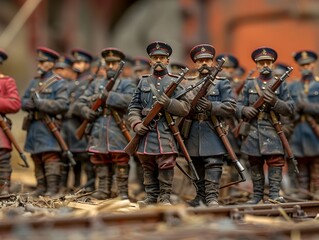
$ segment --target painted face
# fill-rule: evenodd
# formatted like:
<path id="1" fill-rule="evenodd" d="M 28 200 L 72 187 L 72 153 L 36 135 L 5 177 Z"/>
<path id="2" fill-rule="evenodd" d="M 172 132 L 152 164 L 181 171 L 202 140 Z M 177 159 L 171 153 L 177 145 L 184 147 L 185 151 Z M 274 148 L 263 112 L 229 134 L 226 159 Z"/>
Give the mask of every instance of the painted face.
<path id="1" fill-rule="evenodd" d="M 115 74 L 117 69 L 118 69 L 120 62 L 121 61 L 106 61 L 106 66 L 105 68 L 107 72 L 107 78 L 109 79 L 113 77 L 114 77 Z"/>
<path id="2" fill-rule="evenodd" d="M 166 69 L 169 63 L 169 58 L 167 56 L 161 55 L 155 55 L 150 57 L 150 63 L 152 67 L 155 71 L 160 71 Z"/>
<path id="3" fill-rule="evenodd" d="M 260 73 L 260 74 L 264 75 L 268 75 L 272 72 L 273 66 L 273 61 L 271 60 L 259 60 L 261 61 L 257 61 L 256 65 L 257 69 Z"/>
<path id="4" fill-rule="evenodd" d="M 49 71 L 54 67 L 54 63 L 50 61 L 39 61 L 37 67 L 37 71 L 39 75 L 43 75 L 45 73 Z"/>
<path id="5" fill-rule="evenodd" d="M 308 76 L 312 74 L 313 74 L 313 72 L 315 68 L 315 64 L 316 63 L 312 62 L 310 63 L 299 65 L 299 69 L 303 77 L 304 76 Z"/>
<path id="6" fill-rule="evenodd" d="M 73 70 L 77 72 L 77 73 L 81 73 L 85 71 L 90 68 L 90 64 L 88 62 L 82 61 L 75 61 L 73 64 Z"/>
<path id="7" fill-rule="evenodd" d="M 202 74 L 207 74 L 209 72 L 213 65 L 213 59 L 211 58 L 200 58 L 202 59 L 197 59 L 195 62 L 195 66 L 198 71 Z"/>

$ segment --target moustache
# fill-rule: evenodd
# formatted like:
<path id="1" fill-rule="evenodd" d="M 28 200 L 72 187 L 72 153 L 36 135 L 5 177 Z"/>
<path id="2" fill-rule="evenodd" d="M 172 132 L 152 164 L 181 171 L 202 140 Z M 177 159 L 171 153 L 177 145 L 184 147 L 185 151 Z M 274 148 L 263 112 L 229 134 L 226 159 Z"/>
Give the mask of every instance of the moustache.
<path id="1" fill-rule="evenodd" d="M 311 71 L 307 69 L 303 69 L 301 72 L 302 76 L 308 76 L 312 74 L 312 72 Z"/>
<path id="2" fill-rule="evenodd" d="M 209 67 L 209 66 L 205 64 L 198 69 L 199 72 L 203 72 L 205 70 L 209 71 L 210 73 L 213 69 L 213 67 Z"/>
<path id="3" fill-rule="evenodd" d="M 116 72 L 112 69 L 109 69 L 107 72 L 107 79 L 110 79 L 114 77 Z"/>
<path id="4" fill-rule="evenodd" d="M 268 74 L 269 74 L 273 71 L 268 67 L 264 67 L 258 71 L 260 72 L 260 73 L 265 75 Z"/>
<path id="5" fill-rule="evenodd" d="M 154 69 L 158 67 L 159 66 L 163 69 L 165 69 L 166 68 L 164 64 L 160 62 L 158 62 L 154 65 Z"/>

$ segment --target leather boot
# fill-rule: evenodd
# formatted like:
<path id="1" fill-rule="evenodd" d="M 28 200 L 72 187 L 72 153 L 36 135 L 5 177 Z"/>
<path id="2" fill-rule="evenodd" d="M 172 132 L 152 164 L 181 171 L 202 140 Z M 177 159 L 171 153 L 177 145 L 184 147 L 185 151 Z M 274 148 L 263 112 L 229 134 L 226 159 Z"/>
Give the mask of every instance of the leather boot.
<path id="1" fill-rule="evenodd" d="M 311 190 L 310 189 L 310 172 L 308 164 L 302 162 L 298 162 L 299 175 L 298 173 L 297 176 L 297 181 L 298 189 L 303 189 L 307 191 Z M 297 198 L 306 200 L 310 199 L 310 195 L 303 192 L 299 191 L 295 194 L 292 194 L 292 197 L 297 197 Z"/>
<path id="2" fill-rule="evenodd" d="M 156 204 L 159 194 L 159 183 L 157 177 L 157 170 L 153 169 L 145 169 L 144 167 L 144 181 L 146 196 L 144 200 L 140 201 L 137 202 L 140 208 L 146 207 L 150 205 Z"/>
<path id="3" fill-rule="evenodd" d="M 45 173 L 47 186 L 47 190 L 45 194 L 45 196 L 49 196 L 51 197 L 55 195 L 59 192 L 59 183 L 61 171 L 61 163 L 57 161 L 53 162 L 51 162 L 45 163 Z"/>
<path id="4" fill-rule="evenodd" d="M 66 163 L 62 163 L 61 168 L 61 178 L 60 187 L 61 193 L 65 193 L 67 192 L 68 184 L 69 169 L 70 169 L 69 165 Z"/>
<path id="5" fill-rule="evenodd" d="M 281 196 L 279 194 L 282 178 L 282 167 L 273 166 L 269 166 L 268 169 L 269 188 L 269 198 L 275 201 L 282 203 L 286 202 L 285 199 Z"/>
<path id="6" fill-rule="evenodd" d="M 310 186 L 310 190 L 314 195 L 314 200 L 319 200 L 319 162 L 316 158 L 316 160 L 313 160 L 312 164 L 311 162 L 311 172 L 310 177 L 311 175 Z"/>
<path id="7" fill-rule="evenodd" d="M 85 162 L 85 171 L 87 180 L 87 184 L 86 189 L 85 187 L 86 192 L 93 192 L 95 189 L 95 182 L 96 174 L 94 170 L 93 164 L 89 161 L 89 157 Z"/>
<path id="8" fill-rule="evenodd" d="M 78 160 L 77 159 L 76 164 L 77 165 L 73 166 L 74 180 L 73 188 L 74 186 L 74 188 L 78 188 L 81 184 L 81 176 L 82 166 L 82 162 Z"/>
<path id="9" fill-rule="evenodd" d="M 264 192 L 265 177 L 264 176 L 263 165 L 261 164 L 255 164 L 250 167 L 251 169 L 251 177 L 253 184 L 253 198 L 245 203 L 249 204 L 257 204 L 261 201 L 263 200 Z"/>
<path id="10" fill-rule="evenodd" d="M 217 166 L 209 166 L 211 167 L 205 169 L 205 187 L 206 199 L 206 203 L 208 207 L 215 207 L 219 206 L 218 200 L 219 192 L 220 179 L 222 174 L 222 167 L 219 165 L 215 165 Z"/>
<path id="11" fill-rule="evenodd" d="M 0 159 L 0 195 L 8 195 L 10 192 L 10 183 L 12 170 L 10 162 L 11 155 L 9 150 L 2 150 L 0 153 L 1 158 Z"/>
<path id="12" fill-rule="evenodd" d="M 30 194 L 31 196 L 36 197 L 40 196 L 44 196 L 44 195 L 46 191 L 46 181 L 44 173 L 44 168 L 43 164 L 39 161 L 32 161 L 34 162 L 34 166 L 35 176 L 37 182 L 36 189 L 32 192 Z"/>
<path id="13" fill-rule="evenodd" d="M 98 190 L 91 195 L 93 197 L 99 200 L 103 200 L 107 199 L 111 197 L 112 177 L 112 172 L 111 167 L 112 169 L 112 164 L 106 164 L 102 165 L 95 165 L 96 173 L 97 176 L 99 181 L 98 184 Z"/>
<path id="14" fill-rule="evenodd" d="M 159 196 L 158 203 L 162 205 L 171 205 L 170 200 L 170 198 L 172 190 L 172 185 L 174 174 L 174 169 L 172 168 L 170 169 L 159 169 L 158 180 L 159 180 L 160 192 Z"/>
<path id="15" fill-rule="evenodd" d="M 116 165 L 116 177 L 118 192 L 118 194 L 121 200 L 124 200 L 129 199 L 128 194 L 128 185 L 129 169 L 129 165 L 127 164 L 123 165 Z"/>
<path id="16" fill-rule="evenodd" d="M 9 182 L 11 182 L 7 179 L 1 178 L 0 181 L 0 196 L 4 195 L 8 195 L 9 193 Z"/>
<path id="17" fill-rule="evenodd" d="M 198 174 L 200 179 L 195 181 L 196 187 L 196 195 L 194 199 L 187 201 L 187 204 L 192 207 L 196 207 L 202 205 L 206 205 L 205 186 L 205 179 L 204 181 L 205 173 L 205 169 L 203 164 L 202 163 L 198 164 L 198 161 L 193 161 L 195 168 Z"/>

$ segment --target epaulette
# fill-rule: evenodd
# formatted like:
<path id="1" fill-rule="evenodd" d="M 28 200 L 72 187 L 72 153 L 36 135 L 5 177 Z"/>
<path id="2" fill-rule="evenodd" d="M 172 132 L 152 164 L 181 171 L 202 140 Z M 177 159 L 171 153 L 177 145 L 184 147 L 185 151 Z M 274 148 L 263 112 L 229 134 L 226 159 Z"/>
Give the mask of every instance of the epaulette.
<path id="1" fill-rule="evenodd" d="M 216 79 L 219 80 L 226 80 L 228 78 L 221 76 L 223 77 L 219 76 L 216 76 Z"/>
<path id="2" fill-rule="evenodd" d="M 180 76 L 175 74 L 169 73 L 168 74 L 169 76 L 177 78 Z"/>
<path id="3" fill-rule="evenodd" d="M 319 77 L 317 76 L 315 76 L 315 80 L 318 81 L 319 81 Z"/>

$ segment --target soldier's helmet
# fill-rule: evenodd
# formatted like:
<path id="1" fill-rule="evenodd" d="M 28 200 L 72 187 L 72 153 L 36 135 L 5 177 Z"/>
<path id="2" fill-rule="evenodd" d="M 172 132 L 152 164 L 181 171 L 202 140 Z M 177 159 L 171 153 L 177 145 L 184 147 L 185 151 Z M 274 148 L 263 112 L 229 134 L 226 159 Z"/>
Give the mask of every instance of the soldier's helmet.
<path id="1" fill-rule="evenodd" d="M 160 41 L 156 41 L 151 43 L 147 46 L 146 50 L 149 56 L 160 55 L 169 57 L 172 53 L 172 49 L 171 46 L 164 42 Z"/>
<path id="2" fill-rule="evenodd" d="M 216 61 L 218 61 L 222 59 L 223 57 L 225 60 L 225 64 L 224 62 L 223 67 L 236 68 L 239 66 L 239 62 L 237 58 L 231 54 L 218 54 L 220 55 L 216 56 Z"/>
<path id="3" fill-rule="evenodd" d="M 205 58 L 209 59 L 213 59 L 215 55 L 215 49 L 212 45 L 208 44 L 200 44 L 195 46 L 191 49 L 190 54 L 191 58 L 193 61 L 194 62 L 199 59 L 203 59 Z"/>
<path id="4" fill-rule="evenodd" d="M 135 57 L 134 60 L 134 64 L 133 66 L 135 71 L 144 70 L 148 70 L 152 67 L 151 66 L 148 59 L 143 57 Z"/>
<path id="5" fill-rule="evenodd" d="M 121 50 L 117 48 L 109 47 L 110 48 L 105 48 L 101 51 L 101 55 L 104 59 L 106 62 L 119 61 L 120 61 L 125 59 L 125 55 Z"/>
<path id="6" fill-rule="evenodd" d="M 39 47 L 36 49 L 37 53 L 37 60 L 40 61 L 45 61 L 56 62 L 59 58 L 60 57 L 59 53 L 53 50 L 46 47 Z"/>
<path id="7" fill-rule="evenodd" d="M 252 52 L 251 57 L 254 62 L 257 62 L 263 60 L 270 60 L 274 62 L 276 61 L 277 57 L 278 56 L 276 51 L 273 49 L 269 47 L 260 47 L 258 48 Z"/>
<path id="8" fill-rule="evenodd" d="M 316 53 L 313 51 L 307 50 L 303 50 L 298 52 L 297 52 L 293 54 L 294 60 L 300 65 L 308 64 L 316 61 L 318 57 Z"/>
<path id="9" fill-rule="evenodd" d="M 83 61 L 89 63 L 91 63 L 93 59 L 93 58 L 92 54 L 82 49 L 78 48 L 75 48 L 71 50 L 71 54 L 73 57 L 75 62 L 78 62 Z"/>
<path id="10" fill-rule="evenodd" d="M 73 64 L 74 60 L 70 56 L 64 55 L 62 57 L 61 55 L 55 64 L 54 68 L 56 69 L 60 69 L 71 68 Z"/>
<path id="11" fill-rule="evenodd" d="M 2 64 L 8 57 L 7 53 L 2 49 L 0 49 L 0 64 Z"/>

